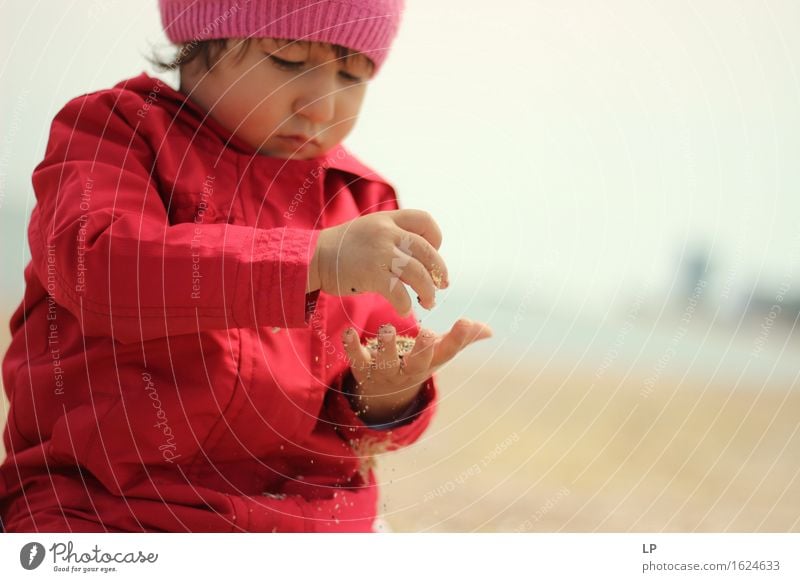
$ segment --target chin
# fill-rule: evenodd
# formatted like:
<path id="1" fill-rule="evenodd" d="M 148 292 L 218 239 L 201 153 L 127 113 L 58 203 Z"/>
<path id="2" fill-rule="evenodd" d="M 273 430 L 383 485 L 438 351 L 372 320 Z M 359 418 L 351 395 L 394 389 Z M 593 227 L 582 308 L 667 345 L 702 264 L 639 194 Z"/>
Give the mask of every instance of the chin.
<path id="1" fill-rule="evenodd" d="M 259 150 L 262 155 L 284 159 L 305 160 L 323 156 L 332 148 L 320 146 L 319 147 L 307 148 L 306 151 L 282 150 L 263 148 Z"/>

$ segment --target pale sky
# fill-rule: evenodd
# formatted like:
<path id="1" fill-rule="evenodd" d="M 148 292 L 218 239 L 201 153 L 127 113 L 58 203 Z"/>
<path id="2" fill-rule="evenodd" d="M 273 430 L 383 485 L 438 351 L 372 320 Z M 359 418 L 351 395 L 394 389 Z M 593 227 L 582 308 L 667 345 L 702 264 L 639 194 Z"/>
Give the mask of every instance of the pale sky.
<path id="1" fill-rule="evenodd" d="M 648 281 L 664 292 L 673 283 L 678 259 L 694 244 L 705 244 L 713 253 L 718 298 L 727 302 L 755 282 L 768 291 L 797 274 L 800 252 L 800 5 L 793 1 L 650 1 L 578 2 L 517 0 L 440 2 L 407 0 L 408 10 L 390 57 L 368 94 L 360 121 L 347 143 L 351 151 L 396 185 L 403 205 L 430 210 L 446 236 L 442 252 L 460 289 L 492 296 L 503 292 L 510 276 L 517 296 L 535 285 L 537 297 L 560 311 L 600 315 Z M 33 200 L 29 175 L 43 153 L 51 118 L 68 99 L 149 70 L 142 56 L 163 40 L 155 1 L 10 1 L 3 3 L 0 24 L 0 131 L 0 224 L 3 229 L 3 260 L 21 293 L 25 220 Z"/>

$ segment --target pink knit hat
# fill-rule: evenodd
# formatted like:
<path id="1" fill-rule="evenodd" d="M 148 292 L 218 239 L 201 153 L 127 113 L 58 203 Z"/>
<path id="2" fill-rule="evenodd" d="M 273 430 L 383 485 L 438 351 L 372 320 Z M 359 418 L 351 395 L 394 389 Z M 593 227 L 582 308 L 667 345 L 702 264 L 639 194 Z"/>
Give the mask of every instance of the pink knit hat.
<path id="1" fill-rule="evenodd" d="M 322 42 L 341 45 L 363 53 L 373 61 L 375 75 L 384 62 L 397 31 L 405 0 L 159 0 L 161 18 L 167 37 L 174 43 L 226 38 L 261 37 Z"/>

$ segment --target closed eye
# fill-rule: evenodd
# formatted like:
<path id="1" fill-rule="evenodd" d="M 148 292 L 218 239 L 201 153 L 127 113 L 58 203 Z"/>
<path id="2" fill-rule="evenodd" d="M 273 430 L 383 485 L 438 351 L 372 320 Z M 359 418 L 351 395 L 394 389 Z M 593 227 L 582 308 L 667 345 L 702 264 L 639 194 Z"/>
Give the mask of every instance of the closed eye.
<path id="1" fill-rule="evenodd" d="M 300 71 L 305 64 L 305 61 L 289 61 L 277 57 L 273 55 L 268 56 L 279 69 L 290 71 Z M 361 78 L 350 74 L 344 71 L 340 71 L 339 74 L 346 80 L 353 83 L 359 83 L 363 80 Z"/>
<path id="2" fill-rule="evenodd" d="M 344 78 L 351 82 L 358 83 L 362 81 L 361 77 L 354 76 L 344 71 L 340 71 L 340 75 Z"/>
<path id="3" fill-rule="evenodd" d="M 269 57 L 279 68 L 287 70 L 298 70 L 306 63 L 303 61 L 289 61 L 270 55 Z"/>

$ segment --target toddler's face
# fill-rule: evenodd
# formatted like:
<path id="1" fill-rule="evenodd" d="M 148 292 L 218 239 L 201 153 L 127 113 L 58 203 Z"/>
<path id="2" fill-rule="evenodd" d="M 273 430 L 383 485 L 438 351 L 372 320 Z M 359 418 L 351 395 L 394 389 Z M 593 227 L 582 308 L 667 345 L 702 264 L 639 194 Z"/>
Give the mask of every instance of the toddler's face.
<path id="1" fill-rule="evenodd" d="M 331 46 L 312 43 L 300 43 L 263 38 L 253 40 L 242 50 L 241 39 L 229 39 L 219 58 L 209 72 L 200 58 L 185 65 L 181 72 L 181 90 L 210 113 L 212 117 L 263 154 L 283 158 L 306 159 L 322 155 L 342 141 L 354 127 L 372 71 L 372 63 L 364 55 L 354 55 L 338 61 Z"/>

